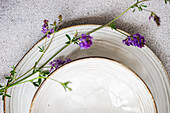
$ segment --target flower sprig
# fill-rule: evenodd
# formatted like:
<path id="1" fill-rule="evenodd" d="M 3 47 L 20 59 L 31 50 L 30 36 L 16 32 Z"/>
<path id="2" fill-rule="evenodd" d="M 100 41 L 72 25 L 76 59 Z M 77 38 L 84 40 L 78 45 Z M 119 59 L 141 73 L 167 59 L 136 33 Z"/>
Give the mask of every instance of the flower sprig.
<path id="1" fill-rule="evenodd" d="M 170 2 L 170 0 L 169 0 L 165 0 L 165 4 L 167 4 L 168 1 Z"/>
<path id="2" fill-rule="evenodd" d="M 158 17 L 155 13 L 151 11 L 151 16 L 150 14 L 149 19 L 150 21 L 152 17 L 153 18 L 157 25 L 158 26 L 160 26 L 160 17 Z"/>
<path id="3" fill-rule="evenodd" d="M 16 67 L 12 67 L 11 75 L 7 77 L 4 78 L 8 80 L 8 81 L 7 85 L 0 85 L 0 95 L 2 95 L 2 100 L 4 100 L 4 97 L 12 97 L 8 94 L 6 94 L 8 88 L 10 88 L 14 86 L 28 82 L 32 83 L 35 87 L 39 87 L 44 79 L 49 79 L 53 80 L 62 85 L 65 90 L 73 90 L 68 86 L 71 82 L 69 81 L 65 82 L 61 82 L 57 80 L 53 79 L 47 76 L 55 70 L 67 63 L 71 61 L 71 59 L 67 59 L 63 60 L 62 59 L 58 59 L 52 60 L 60 53 L 71 44 L 74 44 L 79 46 L 81 51 L 83 49 L 88 49 L 92 46 L 93 42 L 93 38 L 91 35 L 91 33 L 95 32 L 100 29 L 106 26 L 108 26 L 115 30 L 116 30 L 126 36 L 126 38 L 122 41 L 125 45 L 129 46 L 133 46 L 141 48 L 145 46 L 146 42 L 146 40 L 141 34 L 137 33 L 133 35 L 130 36 L 118 30 L 117 30 L 115 21 L 119 18 L 125 13 L 131 9 L 133 9 L 133 13 L 134 12 L 136 7 L 139 11 L 148 11 L 152 13 L 149 17 L 149 21 L 152 17 L 158 26 L 160 25 L 160 17 L 159 17 L 152 11 L 145 9 L 148 7 L 142 3 L 150 0 L 140 0 L 142 1 L 137 0 L 137 2 L 129 7 L 115 18 L 106 24 L 99 27 L 88 32 L 84 34 L 79 34 L 76 30 L 75 37 L 70 37 L 67 33 L 66 36 L 68 40 L 63 47 L 52 56 L 43 64 L 39 66 L 38 65 L 40 61 L 50 46 L 54 38 L 55 33 L 59 31 L 58 30 L 62 22 L 62 17 L 63 16 L 59 15 L 59 19 L 58 21 L 54 21 L 53 24 L 49 24 L 49 20 L 44 20 L 44 22 L 42 26 L 42 32 L 46 37 L 44 45 L 40 47 L 38 46 L 39 51 L 41 54 L 40 58 L 36 61 L 33 67 L 31 68 L 25 73 L 21 75 L 16 77 L 17 72 L 16 71 Z M 27 79 L 36 73 L 39 73 L 37 77 L 29 80 Z M 50 41 L 47 46 L 46 43 L 48 37 Z M 46 65 L 49 64 L 49 66 Z"/>

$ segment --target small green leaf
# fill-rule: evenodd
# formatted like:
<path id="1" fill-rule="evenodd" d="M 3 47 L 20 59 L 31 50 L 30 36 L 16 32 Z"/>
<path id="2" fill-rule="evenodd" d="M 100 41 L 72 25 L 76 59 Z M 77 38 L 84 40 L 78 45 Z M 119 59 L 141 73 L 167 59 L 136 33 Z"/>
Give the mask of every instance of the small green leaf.
<path id="1" fill-rule="evenodd" d="M 55 26 L 54 31 L 57 32 L 57 27 L 59 26 Z"/>
<path id="2" fill-rule="evenodd" d="M 73 37 L 72 42 L 74 42 L 74 44 L 78 43 L 78 38 Z"/>
<path id="3" fill-rule="evenodd" d="M 113 23 L 108 26 L 112 28 L 113 29 L 117 29 L 115 28 L 116 24 L 117 23 Z"/>
<path id="4" fill-rule="evenodd" d="M 0 85 L 0 88 L 5 86 Z"/>
<path id="5" fill-rule="evenodd" d="M 15 66 L 14 65 L 10 68 L 15 69 Z"/>
<path id="6" fill-rule="evenodd" d="M 55 25 L 51 24 L 49 25 L 53 26 Z"/>
<path id="7" fill-rule="evenodd" d="M 130 7 L 132 8 L 136 7 L 134 6 L 134 5 Z"/>
<path id="8" fill-rule="evenodd" d="M 2 87 L 2 89 L 0 89 L 0 92 L 4 92 L 5 91 Z"/>
<path id="9" fill-rule="evenodd" d="M 73 43 L 78 45 L 78 42 L 75 42 Z"/>
<path id="10" fill-rule="evenodd" d="M 36 70 L 37 72 L 41 72 L 41 71 L 38 67 Z"/>
<path id="11" fill-rule="evenodd" d="M 13 81 L 13 79 L 11 79 L 7 82 L 9 83 Z"/>
<path id="12" fill-rule="evenodd" d="M 142 11 L 143 10 L 142 7 L 138 7 L 139 11 Z"/>
<path id="13" fill-rule="evenodd" d="M 12 77 L 5 77 L 5 79 L 12 79 Z"/>
<path id="14" fill-rule="evenodd" d="M 33 75 L 36 71 L 36 69 L 33 69 Z"/>
<path id="15" fill-rule="evenodd" d="M 5 95 L 5 96 L 10 97 L 12 97 L 10 95 L 6 94 Z"/>
<path id="16" fill-rule="evenodd" d="M 2 99 L 4 102 L 5 95 L 4 96 L 3 94 Z"/>
<path id="17" fill-rule="evenodd" d="M 16 73 L 15 70 L 10 71 L 11 74 L 15 74 Z"/>
<path id="18" fill-rule="evenodd" d="M 39 83 L 38 85 L 37 82 L 32 82 L 35 87 L 39 87 Z"/>
<path id="19" fill-rule="evenodd" d="M 146 8 L 148 6 L 141 4 L 141 6 Z"/>
<path id="20" fill-rule="evenodd" d="M 64 83 L 66 86 L 70 83 L 72 82 L 68 81 Z"/>
<path id="21" fill-rule="evenodd" d="M 32 83 L 33 83 L 33 80 L 28 80 Z"/>
<path id="22" fill-rule="evenodd" d="M 42 81 L 42 79 L 40 77 L 38 80 L 38 84 L 40 85 Z"/>
<path id="23" fill-rule="evenodd" d="M 62 83 L 62 85 L 66 92 L 68 88 L 69 91 L 71 91 L 73 90 L 69 87 L 68 86 L 69 82 L 70 83 L 72 82 L 68 81 L 64 83 Z"/>
<path id="24" fill-rule="evenodd" d="M 37 47 L 40 49 L 39 52 L 43 52 L 44 50 L 44 46 L 40 47 L 40 46 Z"/>
<path id="25" fill-rule="evenodd" d="M 44 75 L 49 75 L 51 73 L 47 70 L 40 72 Z"/>
<path id="26" fill-rule="evenodd" d="M 66 36 L 70 41 L 71 39 L 71 38 L 67 33 Z"/>
<path id="27" fill-rule="evenodd" d="M 70 41 L 66 42 L 64 43 L 66 44 L 70 44 Z"/>
<path id="28" fill-rule="evenodd" d="M 42 49 L 40 48 L 42 47 L 38 46 L 39 49 Z"/>

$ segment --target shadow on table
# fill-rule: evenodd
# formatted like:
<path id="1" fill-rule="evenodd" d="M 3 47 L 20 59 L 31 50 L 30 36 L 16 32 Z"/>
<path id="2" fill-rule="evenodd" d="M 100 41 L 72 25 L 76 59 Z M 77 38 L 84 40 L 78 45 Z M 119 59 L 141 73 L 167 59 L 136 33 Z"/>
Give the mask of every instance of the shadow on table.
<path id="1" fill-rule="evenodd" d="M 107 23 L 113 19 L 109 17 L 107 19 L 107 16 L 101 16 L 97 17 L 97 16 L 95 17 L 89 17 L 76 19 L 65 22 L 64 21 L 60 29 L 76 25 L 80 25 L 91 24 L 103 25 Z M 140 26 L 138 26 L 134 24 L 128 23 L 122 20 L 116 20 L 117 26 L 115 27 L 131 34 L 133 34 L 140 30 Z"/>

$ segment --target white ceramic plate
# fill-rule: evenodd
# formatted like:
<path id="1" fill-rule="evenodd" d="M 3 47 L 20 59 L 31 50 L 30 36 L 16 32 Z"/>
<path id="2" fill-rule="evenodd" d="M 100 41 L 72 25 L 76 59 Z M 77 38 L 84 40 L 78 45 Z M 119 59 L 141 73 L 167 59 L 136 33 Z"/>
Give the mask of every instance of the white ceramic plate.
<path id="1" fill-rule="evenodd" d="M 58 69 L 49 76 L 49 78 L 54 79 L 65 82 L 69 79 L 72 83 L 68 86 L 72 88 L 72 91 L 68 92 L 65 91 L 62 86 L 58 84 L 54 81 L 47 78 L 37 91 L 33 99 L 32 104 L 30 109 L 30 113 L 48 113 L 46 112 L 53 113 L 156 113 L 155 105 L 151 94 L 147 87 L 137 75 L 121 64 L 112 60 L 98 57 L 86 58 L 77 60 L 67 64 L 62 67 Z"/>
<path id="2" fill-rule="evenodd" d="M 73 60 L 79 58 L 91 56 L 101 56 L 110 58 L 118 61 L 128 66 L 140 76 L 149 88 L 154 98 L 157 107 L 158 113 L 170 113 L 170 87 L 167 74 L 163 66 L 159 60 L 148 47 L 142 48 L 143 49 L 132 47 L 128 47 L 122 44 L 122 39 L 126 38 L 125 36 L 116 31 L 112 30 L 108 26 L 96 32 L 91 34 L 94 38 L 93 44 L 91 48 L 87 50 L 80 50 L 78 46 L 72 44 L 56 57 L 70 58 Z M 32 84 L 28 83 L 24 84 L 12 88 L 7 91 L 13 98 L 6 98 L 4 103 L 5 105 L 5 113 L 29 113 L 29 110 L 33 96 L 35 94 L 36 88 Z M 85 33 L 92 29 L 98 27 L 98 25 L 83 25 L 81 26 L 75 26 L 61 30 L 55 34 L 55 38 L 47 53 L 42 59 L 40 63 L 41 64 L 47 60 L 51 56 L 61 48 L 67 40 L 64 34 L 68 34 L 74 37 L 76 29 L 80 33 Z M 37 46 L 40 46 L 44 44 L 45 40 L 43 39 L 35 45 L 25 56 L 18 64 L 16 70 L 18 72 L 17 76 L 19 76 L 25 72 L 31 67 L 33 66 L 35 61 L 37 61 L 40 55 L 39 51 Z M 49 39 L 48 42 L 49 44 Z"/>

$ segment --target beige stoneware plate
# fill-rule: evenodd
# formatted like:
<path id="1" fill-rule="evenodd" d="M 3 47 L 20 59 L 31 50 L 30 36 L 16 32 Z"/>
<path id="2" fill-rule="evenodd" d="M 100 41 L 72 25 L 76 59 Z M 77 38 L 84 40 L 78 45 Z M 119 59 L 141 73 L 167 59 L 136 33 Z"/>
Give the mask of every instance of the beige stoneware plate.
<path id="1" fill-rule="evenodd" d="M 59 54 L 56 58 L 62 57 L 63 58 L 71 58 L 72 60 L 91 56 L 100 56 L 110 58 L 118 61 L 126 65 L 132 69 L 136 73 L 140 76 L 140 77 L 146 84 L 150 90 L 156 103 L 156 108 L 157 106 L 158 113 L 170 113 L 170 87 L 169 82 L 167 74 L 162 64 L 152 51 L 147 47 L 141 49 L 134 47 L 128 47 L 122 44 L 122 40 L 126 37 L 118 32 L 108 27 L 106 27 L 96 32 L 91 34 L 94 38 L 92 47 L 87 50 L 80 50 L 78 46 L 74 45 L 71 45 Z M 12 88 L 6 92 L 12 96 L 11 98 L 6 98 L 4 104 L 5 113 L 29 113 L 30 105 L 31 105 L 31 101 L 37 89 L 30 83 L 26 83 Z M 80 33 L 85 33 L 92 29 L 97 27 L 100 25 L 81 25 L 79 26 L 75 26 L 63 29 L 56 33 L 54 40 L 47 53 L 42 59 L 39 65 L 40 65 L 48 59 L 61 48 L 66 44 L 64 43 L 68 40 L 65 36 L 65 34 L 69 34 L 69 35 L 74 37 L 76 29 Z M 18 64 L 16 69 L 17 73 L 18 71 L 17 76 L 19 76 L 30 69 L 34 64 L 35 61 L 37 61 L 41 54 L 39 51 L 37 46 L 41 46 L 44 45 L 45 39 L 43 39 L 37 43 L 24 57 Z M 50 39 L 46 42 L 49 43 Z"/>
<path id="2" fill-rule="evenodd" d="M 149 91 L 147 87 L 143 82 L 137 75 L 127 68 L 121 64 L 115 61 L 104 58 L 94 57 L 92 58 L 86 58 L 73 61 L 69 63 L 58 69 L 49 76 L 49 79 L 46 79 L 37 91 L 33 98 L 32 103 L 30 110 L 30 113 L 48 113 L 46 112 L 53 113 L 156 113 L 156 110 L 153 98 Z M 56 82 L 50 79 L 60 80 L 59 81 L 65 82 L 69 80 L 72 82 L 69 86 L 73 89 L 70 91 L 66 92 L 61 85 L 57 84 Z"/>

